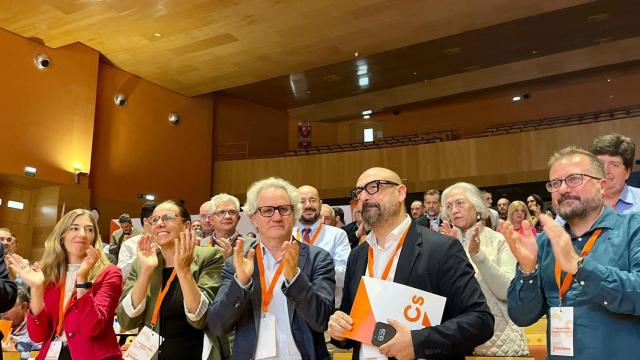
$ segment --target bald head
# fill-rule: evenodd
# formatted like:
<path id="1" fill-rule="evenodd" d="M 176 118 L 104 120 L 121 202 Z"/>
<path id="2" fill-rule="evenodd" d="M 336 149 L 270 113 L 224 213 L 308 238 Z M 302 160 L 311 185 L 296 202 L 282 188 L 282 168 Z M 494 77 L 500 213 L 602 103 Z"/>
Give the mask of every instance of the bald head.
<path id="1" fill-rule="evenodd" d="M 304 185 L 300 187 L 299 186 L 298 190 L 302 207 L 302 212 L 301 216 L 299 220 L 301 224 L 306 225 L 311 225 L 318 221 L 320 217 L 321 213 L 321 208 L 322 202 L 319 196 L 319 192 L 315 187 L 308 185 Z"/>
<path id="2" fill-rule="evenodd" d="M 398 184 L 402 184 L 402 181 L 399 175 L 393 171 L 389 169 L 378 167 L 374 167 L 365 171 L 358 179 L 357 186 L 362 186 L 368 182 L 373 181 L 365 179 L 382 180 L 386 180 L 394 182 Z"/>
<path id="3" fill-rule="evenodd" d="M 207 234 L 211 233 L 213 230 L 213 223 L 212 223 L 209 215 L 211 202 L 209 201 L 205 201 L 200 207 L 199 212 L 199 216 L 201 220 L 201 226 L 204 233 Z"/>

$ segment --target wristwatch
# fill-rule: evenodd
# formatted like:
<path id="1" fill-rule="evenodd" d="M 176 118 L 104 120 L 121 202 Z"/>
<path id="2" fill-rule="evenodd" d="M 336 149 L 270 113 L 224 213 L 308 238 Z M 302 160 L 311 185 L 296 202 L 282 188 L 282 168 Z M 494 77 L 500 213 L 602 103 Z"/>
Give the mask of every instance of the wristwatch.
<path id="1" fill-rule="evenodd" d="M 78 283 L 74 286 L 78 289 L 90 289 L 92 287 L 93 283 L 91 282 L 88 282 L 84 283 Z"/>

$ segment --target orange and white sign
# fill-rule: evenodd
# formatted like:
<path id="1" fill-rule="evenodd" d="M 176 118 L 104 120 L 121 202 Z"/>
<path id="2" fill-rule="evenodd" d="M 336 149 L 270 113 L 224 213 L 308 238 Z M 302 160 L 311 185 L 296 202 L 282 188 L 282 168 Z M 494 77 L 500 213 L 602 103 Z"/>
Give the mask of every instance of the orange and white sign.
<path id="1" fill-rule="evenodd" d="M 350 315 L 353 321 L 352 330 L 345 333 L 345 337 L 367 344 L 371 345 L 371 339 L 376 322 L 388 323 L 388 319 L 394 319 L 413 330 L 440 324 L 447 298 L 394 282 L 363 276 L 358 287 Z"/>

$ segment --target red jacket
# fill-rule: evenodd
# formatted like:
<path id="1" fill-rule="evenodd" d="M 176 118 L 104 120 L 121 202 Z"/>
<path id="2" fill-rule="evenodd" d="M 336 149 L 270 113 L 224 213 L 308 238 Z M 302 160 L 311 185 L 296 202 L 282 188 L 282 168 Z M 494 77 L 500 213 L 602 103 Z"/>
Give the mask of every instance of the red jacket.
<path id="1" fill-rule="evenodd" d="M 74 293 L 64 315 L 64 324 L 63 331 L 65 332 L 70 352 L 74 359 L 122 359 L 122 354 L 113 327 L 114 316 L 122 290 L 122 279 L 121 270 L 113 265 L 108 265 L 96 278 L 90 291 L 78 299 Z M 44 308 L 38 315 L 28 314 L 27 325 L 29 336 L 35 342 L 44 342 L 38 356 L 38 360 L 45 359 L 58 322 L 60 293 L 60 284 L 50 284 L 45 288 L 44 297 Z"/>

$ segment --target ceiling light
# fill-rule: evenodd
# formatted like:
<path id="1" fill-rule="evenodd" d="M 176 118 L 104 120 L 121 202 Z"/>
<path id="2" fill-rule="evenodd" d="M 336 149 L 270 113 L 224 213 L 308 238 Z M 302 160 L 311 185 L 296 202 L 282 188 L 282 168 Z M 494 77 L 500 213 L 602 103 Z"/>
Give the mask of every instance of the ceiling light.
<path id="1" fill-rule="evenodd" d="M 307 91 L 307 94 L 311 94 L 313 92 L 311 91 Z"/>
<path id="2" fill-rule="evenodd" d="M 155 200 L 155 196 L 151 194 L 145 194 L 144 197 L 144 199 L 149 201 L 153 201 Z"/>
<path id="3" fill-rule="evenodd" d="M 25 209 L 24 208 L 24 203 L 18 201 L 14 201 L 10 200 L 7 203 L 7 207 L 10 208 L 21 210 Z"/>
<path id="4" fill-rule="evenodd" d="M 413 72 L 413 75 L 417 75 L 417 72 Z"/>
<path id="5" fill-rule="evenodd" d="M 37 68 L 41 70 L 47 69 L 51 66 L 51 62 L 47 55 L 43 53 L 37 53 L 34 58 L 34 62 Z"/>
<path id="6" fill-rule="evenodd" d="M 538 53 L 538 51 L 537 50 L 533 50 L 532 49 L 531 54 L 535 54 L 534 55 Z"/>
<path id="7" fill-rule="evenodd" d="M 30 166 L 25 166 L 24 171 L 25 176 L 35 177 L 33 176 L 35 176 L 37 172 L 37 168 Z"/>
<path id="8" fill-rule="evenodd" d="M 355 57 L 358 57 L 359 55 L 358 51 L 357 53 L 356 51 L 354 54 Z"/>
<path id="9" fill-rule="evenodd" d="M 611 78 L 607 78 L 607 82 L 611 82 L 613 80 Z"/>
<path id="10" fill-rule="evenodd" d="M 372 114 L 372 110 L 364 110 L 366 111 L 362 111 L 362 115 L 368 115 Z"/>
<path id="11" fill-rule="evenodd" d="M 155 35 L 153 36 L 157 37 L 161 37 L 162 35 L 162 34 L 157 32 L 153 34 Z"/>
<path id="12" fill-rule="evenodd" d="M 370 119 L 370 115 L 366 115 L 362 117 L 365 119 Z"/>
<path id="13" fill-rule="evenodd" d="M 512 96 L 512 101 L 515 102 L 517 102 L 521 100 L 521 96 L 514 96 L 513 98 Z"/>

